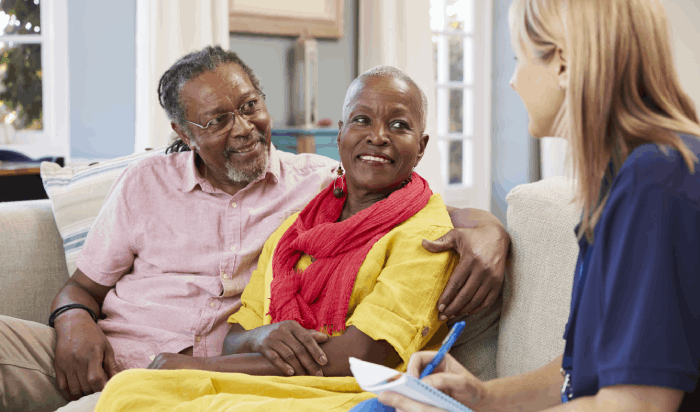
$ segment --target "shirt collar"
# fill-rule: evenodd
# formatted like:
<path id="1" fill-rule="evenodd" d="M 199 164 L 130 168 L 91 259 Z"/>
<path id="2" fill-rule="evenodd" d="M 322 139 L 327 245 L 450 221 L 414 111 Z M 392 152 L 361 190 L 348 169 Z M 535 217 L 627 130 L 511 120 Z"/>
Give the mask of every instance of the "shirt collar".
<path id="1" fill-rule="evenodd" d="M 275 182 L 279 182 L 281 171 L 281 162 L 278 151 L 272 143 L 270 143 L 269 164 L 267 174 L 269 174 L 273 177 Z"/>
<path id="2" fill-rule="evenodd" d="M 185 153 L 187 157 L 186 162 L 186 169 L 180 186 L 180 190 L 184 192 L 188 192 L 194 190 L 195 187 L 204 183 L 204 180 L 198 170 L 195 163 L 196 156 L 194 151 L 189 151 Z"/>
<path id="3" fill-rule="evenodd" d="M 198 184 L 201 188 L 205 186 L 211 186 L 201 175 L 196 165 L 196 156 L 194 151 L 188 151 L 185 155 L 189 157 L 186 160 L 186 169 L 179 189 L 184 192 L 188 192 L 194 190 Z M 280 158 L 276 148 L 271 143 L 269 153 L 269 163 L 266 175 L 251 183 L 252 184 L 264 179 L 268 176 L 271 176 L 275 183 L 279 182 L 281 170 Z"/>

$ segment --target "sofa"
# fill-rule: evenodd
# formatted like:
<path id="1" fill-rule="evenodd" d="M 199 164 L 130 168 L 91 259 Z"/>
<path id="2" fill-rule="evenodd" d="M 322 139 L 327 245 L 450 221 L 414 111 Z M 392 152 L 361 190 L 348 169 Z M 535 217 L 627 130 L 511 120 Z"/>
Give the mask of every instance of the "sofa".
<path id="1" fill-rule="evenodd" d="M 572 201 L 574 190 L 571 180 L 562 177 L 556 177 L 534 183 L 517 186 L 508 194 L 507 227 L 512 243 L 507 265 L 502 311 L 495 342 L 488 343 L 489 349 L 479 351 L 479 357 L 487 356 L 496 370 L 483 375 L 504 377 L 535 369 L 562 353 L 564 345 L 562 336 L 568 316 L 574 268 L 578 251 L 574 228 L 580 217 L 580 210 Z M 90 167 L 74 168 L 61 168 L 57 165 L 42 164 L 42 175 L 51 200 L 41 200 L 0 203 L 0 314 L 42 323 L 48 320 L 50 302 L 75 268 L 76 246 L 84 237 L 114 179 L 129 162 L 121 160 Z M 470 359 L 471 353 L 480 348 L 456 347 L 458 359 Z"/>
<path id="2" fill-rule="evenodd" d="M 557 177 L 515 187 L 508 195 L 507 228 L 511 238 L 511 250 L 507 264 L 500 319 L 479 336 L 453 348 L 452 354 L 484 379 L 509 376 L 535 369 L 561 354 L 564 346 L 562 336 L 568 316 L 574 268 L 578 252 L 574 228 L 580 217 L 580 209 L 572 201 L 574 189 L 570 179 Z M 159 155 L 163 148 L 147 153 L 142 153 L 90 166 L 61 166 L 45 162 L 41 168 L 43 182 L 50 199 L 0 203 L 0 314 L 41 323 L 47 323 L 50 304 L 58 291 L 75 269 L 75 262 L 86 236 L 114 180 L 129 164 L 143 156 Z M 94 406 L 97 397 L 87 397 L 77 401 Z M 75 404 L 76 411 L 85 407 Z"/>

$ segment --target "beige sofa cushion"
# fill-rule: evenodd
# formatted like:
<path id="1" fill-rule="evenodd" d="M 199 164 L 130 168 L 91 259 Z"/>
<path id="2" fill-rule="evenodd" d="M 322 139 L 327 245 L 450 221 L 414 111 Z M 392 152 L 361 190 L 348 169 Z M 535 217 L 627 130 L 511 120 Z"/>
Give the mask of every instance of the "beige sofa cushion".
<path id="1" fill-rule="evenodd" d="M 507 215 L 508 231 L 511 237 L 511 256 L 508 262 L 504 290 L 504 305 L 500 321 L 497 354 L 497 373 L 500 378 L 533 370 L 547 363 L 563 353 L 564 341 L 562 337 L 569 312 L 574 269 L 578 254 L 578 244 L 573 230 L 580 220 L 580 208 L 570 202 L 574 196 L 574 188 L 571 180 L 563 177 L 556 177 L 534 183 L 521 185 L 513 189 L 506 198 L 508 205 Z"/>
<path id="2" fill-rule="evenodd" d="M 68 165 L 61 167 L 55 163 L 45 162 L 41 163 L 41 175 L 45 189 L 52 203 L 56 223 L 62 239 L 68 273 L 72 275 L 76 269 L 75 261 L 81 251 L 89 230 L 97 216 L 104 201 L 113 183 L 125 168 L 135 161 L 144 157 L 164 154 L 165 147 L 146 152 L 143 152 L 98 163 L 91 166 L 80 166 Z"/>
<path id="3" fill-rule="evenodd" d="M 46 323 L 48 319 L 50 304 L 58 291 L 68 278 L 61 240 L 53 216 L 50 202 L 46 200 L 0 203 L 0 278 L 0 314 L 41 323 Z"/>

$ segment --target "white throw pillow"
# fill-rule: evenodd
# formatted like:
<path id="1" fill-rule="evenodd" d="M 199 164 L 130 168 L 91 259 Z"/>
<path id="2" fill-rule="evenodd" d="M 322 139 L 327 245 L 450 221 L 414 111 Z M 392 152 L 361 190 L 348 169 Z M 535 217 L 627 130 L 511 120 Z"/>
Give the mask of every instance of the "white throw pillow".
<path id="1" fill-rule="evenodd" d="M 68 272 L 71 277 L 76 269 L 75 261 L 82 248 L 88 233 L 113 183 L 126 167 L 135 161 L 149 156 L 164 155 L 165 147 L 153 150 L 134 154 L 101 162 L 90 166 L 80 166 L 68 165 L 61 167 L 56 163 L 42 162 L 40 168 L 41 176 L 45 190 L 51 202 L 55 220 L 60 234 L 62 238 Z"/>

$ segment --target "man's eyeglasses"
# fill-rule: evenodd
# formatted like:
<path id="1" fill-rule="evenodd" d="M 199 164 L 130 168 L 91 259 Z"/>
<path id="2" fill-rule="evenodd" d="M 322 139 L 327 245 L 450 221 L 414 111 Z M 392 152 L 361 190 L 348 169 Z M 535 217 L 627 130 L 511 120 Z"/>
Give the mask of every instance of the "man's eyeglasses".
<path id="1" fill-rule="evenodd" d="M 247 120 L 258 115 L 264 106 L 265 95 L 261 93 L 260 96 L 247 101 L 235 111 L 220 114 L 210 120 L 204 126 L 185 119 L 185 121 L 202 129 L 208 131 L 213 135 L 219 135 L 228 132 L 235 122 L 235 115 L 238 114 L 238 116 Z"/>

